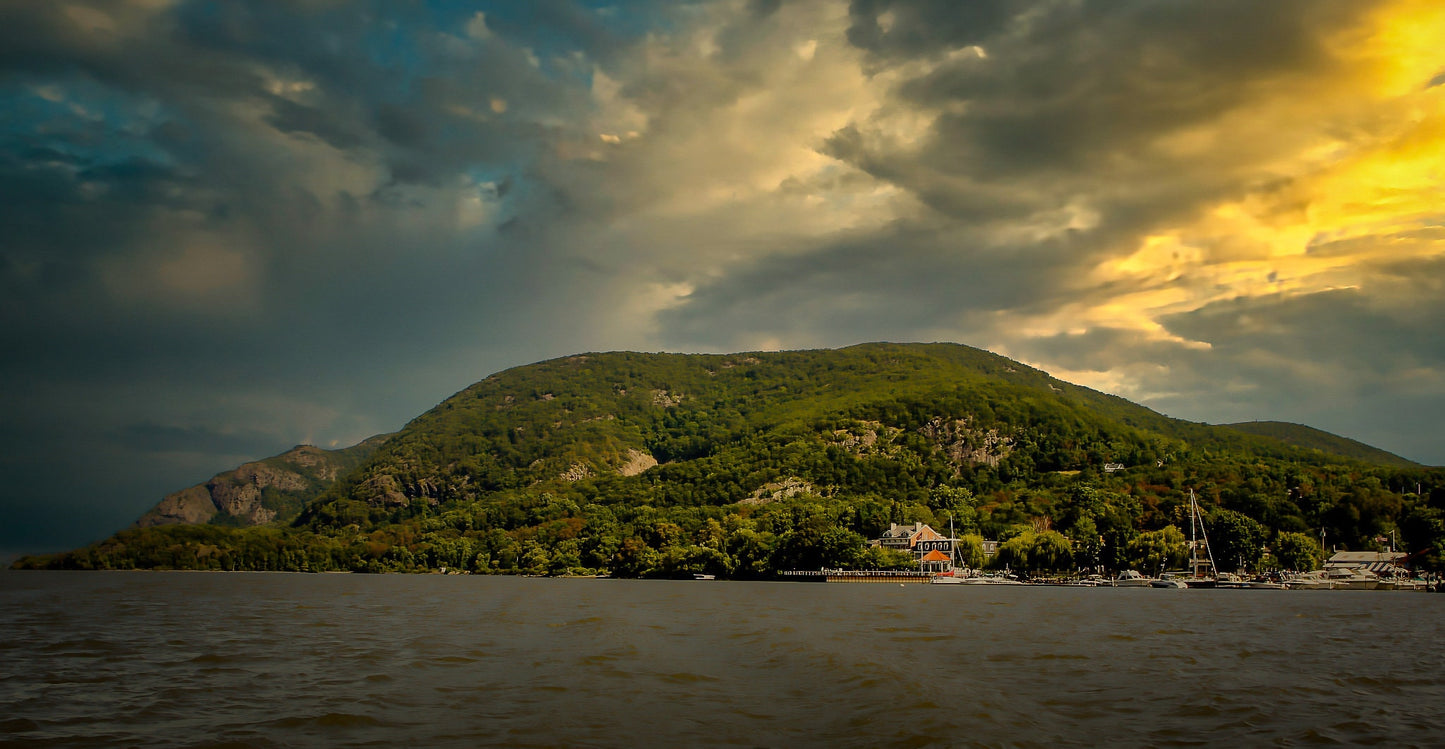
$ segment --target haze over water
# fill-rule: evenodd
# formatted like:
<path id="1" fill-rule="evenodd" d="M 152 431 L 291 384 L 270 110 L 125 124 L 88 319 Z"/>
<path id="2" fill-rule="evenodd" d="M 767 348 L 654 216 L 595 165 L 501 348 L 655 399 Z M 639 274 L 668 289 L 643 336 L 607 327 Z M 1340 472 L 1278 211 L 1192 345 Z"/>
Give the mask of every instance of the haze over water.
<path id="1" fill-rule="evenodd" d="M 1416 593 L 1030 588 L 226 573 L 2 573 L 0 585 L 0 745 L 11 746 L 548 746 L 731 745 L 754 746 L 1197 744 L 1296 745 L 1374 743 L 1427 746 L 1445 741 L 1444 597 Z"/>

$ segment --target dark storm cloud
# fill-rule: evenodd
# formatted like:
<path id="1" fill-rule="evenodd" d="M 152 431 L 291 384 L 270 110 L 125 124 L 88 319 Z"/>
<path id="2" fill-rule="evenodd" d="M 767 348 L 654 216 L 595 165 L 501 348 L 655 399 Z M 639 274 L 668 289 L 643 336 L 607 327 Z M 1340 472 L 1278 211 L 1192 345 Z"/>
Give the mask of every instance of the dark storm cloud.
<path id="1" fill-rule="evenodd" d="M 1163 320 L 1169 330 L 1187 339 L 1208 342 L 1219 354 L 1232 361 L 1245 359 L 1250 352 L 1263 352 L 1299 367 L 1299 379 L 1309 378 L 1309 372 L 1323 372 L 1348 395 L 1372 389 L 1399 393 L 1401 387 L 1381 387 L 1394 378 L 1413 373 L 1445 371 L 1445 330 L 1430 322 L 1445 317 L 1445 260 L 1392 264 L 1375 268 L 1361 287 L 1285 297 L 1266 297 L 1219 302 Z M 1306 391 L 1297 397 L 1313 397 Z"/>
<path id="2" fill-rule="evenodd" d="M 829 153 L 918 194 L 937 210 L 968 221 L 997 208 L 1013 215 L 1030 208 L 1030 202 L 986 198 L 991 191 L 1029 195 L 1034 211 L 1075 193 L 1101 197 L 1105 223 L 1124 213 L 1134 222 L 1172 216 L 1237 185 L 1222 165 L 1169 157 L 1154 151 L 1157 138 L 1217 120 L 1264 89 L 1302 83 L 1338 64 L 1323 44 L 1328 33 L 1351 25 L 1369 6 L 1351 2 L 977 2 L 857 2 L 853 4 L 849 38 L 872 55 L 876 65 L 888 68 L 977 45 L 981 54 L 957 54 L 939 60 L 929 71 L 906 76 L 897 89 L 897 107 L 933 109 L 937 112 L 922 146 L 892 147 L 863 127 L 838 133 L 829 143 Z M 886 13 L 892 21 L 885 33 L 878 22 Z M 948 186 L 969 180 L 961 190 Z"/>
<path id="3" fill-rule="evenodd" d="M 164 493 L 306 440 L 329 446 L 392 430 L 455 390 L 506 366 L 597 348 L 736 349 L 769 339 L 788 346 L 844 345 L 867 339 L 956 339 L 1082 363 L 1086 345 L 1110 349 L 1119 368 L 1176 358 L 1193 371 L 1280 378 L 1277 364 L 1259 365 L 1259 348 L 1296 351 L 1217 305 L 1166 322 L 1190 346 L 1097 326 L 1088 334 L 1033 340 L 1010 325 L 1130 294 L 1210 282 L 1166 273 L 1092 277 L 1155 230 L 1189 223 L 1223 200 L 1251 197 L 1266 220 L 1309 212 L 1308 182 L 1258 170 L 1295 132 L 1210 130 L 1263 97 L 1306 98 L 1336 80 L 1340 65 L 1320 41 L 1372 7 L 1340 2 L 864 2 L 845 8 L 812 2 L 296 2 L 0 2 L 0 344 L 0 485 L 25 521 L 0 533 L 0 547 L 47 529 L 52 547 L 81 542 L 128 522 Z M 1302 331 L 1309 314 L 1380 335 L 1361 355 L 1383 360 L 1394 339 L 1429 349 L 1418 322 L 1381 300 L 1431 294 L 1409 266 L 1372 269 L 1374 286 L 1350 293 L 1251 306 L 1244 317 Z M 1377 255 L 1380 237 L 1322 232 L 1309 257 Z M 1389 231 L 1400 247 L 1439 242 L 1428 222 Z M 66 535 L 56 530 L 77 513 L 113 521 Z M 1375 371 L 1342 354 L 1320 358 L 1325 369 Z M 1171 138 L 1201 131 L 1221 137 L 1181 148 Z M 1435 359 L 1419 358 L 1410 371 L 1436 371 Z"/>
<path id="4" fill-rule="evenodd" d="M 1257 88 L 1301 72 L 1313 73 L 1333 62 L 1322 46 L 1320 26 L 1333 27 L 1351 19 L 1340 10 L 1362 6 L 1324 3 L 1151 3 L 1087 3 L 1032 17 L 1016 35 L 989 41 L 987 58 L 953 61 L 902 86 L 903 98 L 922 105 L 963 103 L 963 113 L 942 115 L 936 125 L 938 145 L 955 144 L 961 148 L 943 163 L 956 168 L 970 163 L 980 170 L 1065 172 L 1106 167 L 1116 154 L 1148 145 L 1149 139 L 1202 120 L 1213 120 L 1251 97 Z"/>
<path id="5" fill-rule="evenodd" d="M 1017 0 L 980 0 L 960 3 L 949 0 L 854 0 L 850 7 L 851 25 L 847 33 L 849 42 L 883 59 L 912 59 L 983 42 L 1002 30 L 1019 14 L 1030 7 L 1030 3 Z"/>
<path id="6" fill-rule="evenodd" d="M 878 112 L 834 133 L 822 146 L 823 152 L 908 192 L 936 213 L 916 230 L 907 228 L 750 265 L 701 286 L 672 318 L 690 335 L 713 315 L 767 309 L 774 319 L 811 320 L 822 329 L 845 330 L 859 317 L 890 330 L 909 329 L 924 308 L 944 319 L 971 320 L 997 310 L 1029 311 L 1115 292 L 1108 286 L 1086 291 L 1068 286 L 1106 255 L 1121 252 L 1157 226 L 1189 217 L 1221 198 L 1257 189 L 1239 176 L 1252 167 L 1238 155 L 1209 160 L 1160 154 L 1154 145 L 1161 137 L 1215 121 L 1265 88 L 1324 74 L 1335 63 L 1319 44 L 1322 32 L 1341 27 L 1364 8 L 1354 3 L 1181 3 L 857 2 L 852 4 L 848 39 L 867 52 L 876 70 L 899 70 L 894 100 Z M 888 117 L 894 112 L 933 112 L 920 140 L 899 141 L 889 130 Z M 850 293 L 859 313 L 818 317 L 812 311 L 829 307 L 829 295 L 805 293 L 831 285 Z M 930 68 L 913 70 L 918 60 L 931 60 Z M 957 54 L 972 44 L 982 52 Z M 1087 215 L 1072 222 L 1068 211 Z"/>
<path id="7" fill-rule="evenodd" d="M 271 97 L 268 99 L 272 112 L 265 120 L 278 131 L 289 134 L 302 133 L 313 135 L 341 150 L 348 150 L 363 145 L 366 137 L 347 122 L 340 121 L 322 108 L 302 105 L 280 97 Z M 386 117 L 393 110 L 382 108 L 377 113 L 377 129 L 382 136 L 390 138 L 392 132 L 399 128 Z"/>
<path id="8" fill-rule="evenodd" d="M 529 193 L 513 181 L 586 117 L 592 104 L 581 58 L 610 56 L 637 30 L 611 31 L 595 11 L 563 2 L 490 8 L 483 28 L 474 8 L 402 3 L 381 12 L 344 3 L 185 3 L 153 11 L 139 3 L 0 4 L 0 219 L 0 344 L 4 509 L 18 512 L 0 536 L 0 546 L 79 543 L 104 532 L 104 527 L 56 531 L 78 512 L 111 521 L 136 514 L 165 492 L 305 440 L 346 443 L 397 427 L 447 394 L 495 369 L 588 346 L 563 336 L 544 338 L 548 320 L 495 322 L 509 306 L 537 292 L 531 263 L 545 262 L 546 248 L 509 242 L 490 228 L 525 209 Z M 60 454 L 80 454 L 64 481 L 54 479 Z"/>
<path id="9" fill-rule="evenodd" d="M 736 275 L 710 281 L 693 294 L 676 319 L 702 320 L 720 310 L 751 307 L 763 295 L 785 317 L 820 303 L 815 295 L 772 293 L 791 284 L 805 289 L 821 278 L 853 291 L 872 287 L 882 317 L 905 321 L 911 306 L 883 300 L 908 288 L 907 297 L 949 315 L 1004 309 L 1043 308 L 1063 301 L 1061 284 L 1088 271 L 1101 257 L 1131 250 L 1138 239 L 1163 223 L 1185 219 L 1225 197 L 1240 197 L 1261 187 L 1242 175 L 1255 167 L 1242 152 L 1209 159 L 1172 155 L 1157 148 L 1158 139 L 1221 119 L 1265 89 L 1304 85 L 1338 66 L 1322 39 L 1357 20 L 1367 4 L 1347 2 L 955 2 L 856 0 L 847 39 L 866 52 L 875 71 L 895 70 L 894 98 L 872 115 L 837 131 L 822 145 L 823 152 L 909 193 L 937 213 L 914 230 L 907 228 L 740 268 Z M 888 119 L 895 111 L 932 113 L 919 138 L 899 139 Z M 1104 296 L 1116 290 L 1103 288 L 1084 293 Z"/>
<path id="10" fill-rule="evenodd" d="M 776 13 L 782 5 L 782 0 L 749 0 L 748 8 L 752 16 L 757 19 L 764 19 Z"/>
<path id="11" fill-rule="evenodd" d="M 927 226 L 901 226 L 848 238 L 793 255 L 764 258 L 752 266 L 696 288 L 683 306 L 662 314 L 666 330 L 684 340 L 703 340 L 725 348 L 737 341 L 710 337 L 738 332 L 802 332 L 825 339 L 895 339 L 915 331 L 960 324 L 982 325 L 974 316 L 998 310 L 1026 312 L 1053 309 L 1074 269 L 1055 260 L 1071 253 L 1068 238 L 1022 247 L 993 244 L 985 232 L 970 233 L 950 224 Z M 730 320 L 736 324 L 718 329 L 716 320 Z"/>

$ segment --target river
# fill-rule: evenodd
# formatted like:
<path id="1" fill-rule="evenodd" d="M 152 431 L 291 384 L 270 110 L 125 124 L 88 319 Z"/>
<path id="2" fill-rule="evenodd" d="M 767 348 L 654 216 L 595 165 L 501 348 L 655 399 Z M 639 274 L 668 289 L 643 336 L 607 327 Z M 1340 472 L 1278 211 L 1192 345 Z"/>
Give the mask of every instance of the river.
<path id="1" fill-rule="evenodd" d="M 1100 589 L 987 586 L 876 585 L 237 573 L 84 573 L 0 572 L 0 746 L 247 746 L 1080 746 L 1442 744 L 1445 736 L 1445 596 L 1399 592 Z"/>

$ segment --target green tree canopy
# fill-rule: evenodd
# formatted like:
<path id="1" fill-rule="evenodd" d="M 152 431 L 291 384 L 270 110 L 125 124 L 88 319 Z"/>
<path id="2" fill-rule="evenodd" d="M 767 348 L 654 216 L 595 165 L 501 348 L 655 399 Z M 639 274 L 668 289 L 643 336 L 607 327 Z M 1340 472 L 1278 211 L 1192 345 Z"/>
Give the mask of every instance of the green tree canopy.
<path id="1" fill-rule="evenodd" d="M 1324 561 L 1323 551 L 1316 539 L 1309 534 L 1296 532 L 1285 532 L 1279 534 L 1273 545 L 1272 552 L 1276 561 L 1283 570 L 1306 571 L 1318 569 Z"/>

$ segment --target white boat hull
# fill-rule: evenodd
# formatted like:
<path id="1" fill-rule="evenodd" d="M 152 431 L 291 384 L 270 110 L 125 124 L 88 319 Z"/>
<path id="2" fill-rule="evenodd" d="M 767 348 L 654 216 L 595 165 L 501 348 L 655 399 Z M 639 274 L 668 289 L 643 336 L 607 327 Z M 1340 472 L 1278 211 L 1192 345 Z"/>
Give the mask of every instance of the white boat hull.
<path id="1" fill-rule="evenodd" d="M 1154 579 L 1145 577 L 1135 570 L 1125 570 L 1119 574 L 1119 576 L 1112 580 L 1113 587 L 1151 587 Z"/>

